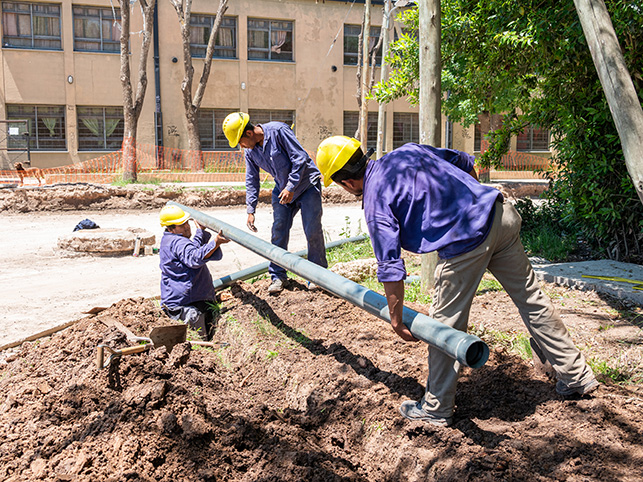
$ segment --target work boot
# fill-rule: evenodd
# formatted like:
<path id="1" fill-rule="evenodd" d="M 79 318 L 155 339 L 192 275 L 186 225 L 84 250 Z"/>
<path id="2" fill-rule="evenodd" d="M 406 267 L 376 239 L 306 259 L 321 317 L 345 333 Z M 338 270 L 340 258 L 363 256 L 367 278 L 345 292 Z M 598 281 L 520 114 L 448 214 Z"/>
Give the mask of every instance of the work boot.
<path id="1" fill-rule="evenodd" d="M 570 387 L 560 380 L 556 384 L 556 392 L 564 397 L 569 397 L 578 396 L 582 397 L 596 390 L 599 386 L 599 382 L 593 377 L 590 381 L 580 386 L 574 387 Z"/>
<path id="2" fill-rule="evenodd" d="M 280 279 L 274 279 L 268 288 L 268 293 L 271 294 L 277 294 L 284 290 L 283 284 L 283 281 Z"/>
<path id="3" fill-rule="evenodd" d="M 407 400 L 400 405 L 400 412 L 403 417 L 413 421 L 422 421 L 430 423 L 437 426 L 445 427 L 451 425 L 452 421 L 452 417 L 441 417 L 426 411 L 421 407 L 421 403 L 411 400 Z"/>

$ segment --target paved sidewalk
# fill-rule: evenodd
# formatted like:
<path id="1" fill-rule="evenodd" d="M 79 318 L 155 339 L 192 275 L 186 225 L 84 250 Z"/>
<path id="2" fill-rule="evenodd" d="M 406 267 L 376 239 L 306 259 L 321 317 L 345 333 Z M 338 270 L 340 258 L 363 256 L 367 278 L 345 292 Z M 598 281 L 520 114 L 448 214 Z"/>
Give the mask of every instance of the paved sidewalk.
<path id="1" fill-rule="evenodd" d="M 585 290 L 590 289 L 638 304 L 643 307 L 643 266 L 615 261 L 608 260 L 588 261 L 572 263 L 543 263 L 536 258 L 531 260 L 535 271 L 539 279 L 572 288 Z M 610 278 L 611 279 L 603 279 L 590 278 L 586 276 Z M 616 280 L 613 278 L 621 278 L 630 282 Z M 638 285 L 642 290 L 633 289 Z"/>

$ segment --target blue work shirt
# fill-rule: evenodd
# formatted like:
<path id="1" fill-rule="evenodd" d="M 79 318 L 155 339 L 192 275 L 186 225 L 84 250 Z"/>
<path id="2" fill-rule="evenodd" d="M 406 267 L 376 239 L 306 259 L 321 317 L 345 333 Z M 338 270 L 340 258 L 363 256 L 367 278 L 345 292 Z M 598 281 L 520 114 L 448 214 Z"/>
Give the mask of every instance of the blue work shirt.
<path id="1" fill-rule="evenodd" d="M 165 231 L 162 237 L 159 251 L 161 275 L 161 303 L 170 308 L 174 308 L 188 305 L 193 302 L 215 300 L 215 292 L 212 277 L 206 265 L 207 261 L 222 259 L 222 252 L 219 247 L 207 260 L 205 256 L 216 247 L 216 241 L 210 242 L 211 234 L 201 229 L 197 229 L 193 239 L 177 234 Z"/>
<path id="2" fill-rule="evenodd" d="M 276 184 L 276 188 L 280 193 L 284 188 L 293 193 L 293 202 L 312 185 L 318 182 L 321 176 L 320 171 L 300 144 L 290 127 L 280 122 L 270 122 L 259 126 L 263 129 L 264 137 L 261 145 L 257 144 L 253 149 L 246 149 L 245 153 L 246 167 L 246 195 L 247 213 L 254 213 L 257 205 L 260 182 L 259 168 L 272 175 Z"/>
<path id="3" fill-rule="evenodd" d="M 380 282 L 396 282 L 406 278 L 406 270 L 401 255 L 401 248 L 416 253 L 425 253 L 437 251 L 440 257 L 446 259 L 471 251 L 484 241 L 492 225 L 495 201 L 503 199 L 498 190 L 481 184 L 469 174 L 474 165 L 474 157 L 461 151 L 435 148 L 431 146 L 408 143 L 377 160 L 369 162 L 365 174 L 363 192 L 365 216 L 378 264 L 378 278 Z"/>

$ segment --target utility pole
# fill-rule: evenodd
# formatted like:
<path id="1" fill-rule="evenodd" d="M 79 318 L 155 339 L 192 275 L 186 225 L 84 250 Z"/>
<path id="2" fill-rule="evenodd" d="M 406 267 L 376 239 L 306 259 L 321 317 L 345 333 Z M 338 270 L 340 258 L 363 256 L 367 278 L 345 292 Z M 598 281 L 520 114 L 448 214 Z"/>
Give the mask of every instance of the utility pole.
<path id="1" fill-rule="evenodd" d="M 419 53 L 420 75 L 419 100 L 420 112 L 419 116 L 420 144 L 427 144 L 437 147 L 441 147 L 441 7 L 440 0 L 418 0 L 419 12 Z M 435 282 L 434 274 L 437 263 L 437 252 L 433 252 L 422 255 L 421 263 L 421 277 L 422 291 L 426 293 L 433 289 Z"/>
<path id="2" fill-rule="evenodd" d="M 640 200 L 643 202 L 643 110 L 640 103 L 616 36 L 607 8 L 603 0 L 573 0 L 603 89 L 620 138 L 627 169 Z"/>
<path id="3" fill-rule="evenodd" d="M 370 20 L 371 0 L 365 0 L 365 6 L 364 17 L 363 40 L 362 71 L 361 105 L 360 112 L 360 140 L 364 153 L 367 149 L 368 112 L 367 100 L 369 80 L 369 65 L 370 57 L 369 53 L 370 37 Z"/>

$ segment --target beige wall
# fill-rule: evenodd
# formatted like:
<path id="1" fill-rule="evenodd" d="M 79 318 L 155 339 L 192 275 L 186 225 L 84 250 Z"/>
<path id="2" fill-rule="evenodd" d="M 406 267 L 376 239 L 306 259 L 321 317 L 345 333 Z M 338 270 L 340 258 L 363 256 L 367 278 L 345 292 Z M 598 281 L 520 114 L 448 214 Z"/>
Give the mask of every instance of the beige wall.
<path id="1" fill-rule="evenodd" d="M 360 24 L 363 6 L 356 3 L 348 14 L 352 2 L 318 2 L 314 0 L 237 0 L 230 2 L 226 15 L 237 17 L 237 60 L 215 59 L 201 107 L 233 110 L 266 109 L 292 110 L 296 112 L 296 134 L 306 149 L 313 151 L 326 136 L 343 133 L 343 111 L 357 111 L 355 66 L 343 66 L 343 23 Z M 59 166 L 100 156 L 106 152 L 79 152 L 76 134 L 76 106 L 122 106 L 122 89 L 120 79 L 120 55 L 111 53 L 73 52 L 72 3 L 68 0 L 62 0 L 63 51 L 4 49 L 0 50 L 0 118 L 6 118 L 5 104 L 54 104 L 66 106 L 67 152 L 33 152 L 32 165 L 43 167 Z M 170 2 L 159 0 L 160 82 L 163 122 L 163 144 L 168 147 L 188 148 L 180 86 L 184 75 L 180 31 L 176 13 Z M 256 18 L 280 19 L 294 22 L 294 62 L 247 61 L 247 15 Z M 148 87 L 143 110 L 139 122 L 138 143 L 154 143 L 155 84 L 152 48 L 148 63 Z M 386 106 L 386 145 L 389 150 L 392 142 L 394 112 L 418 112 L 402 98 Z M 215 14 L 218 2 L 211 0 L 194 0 L 193 13 Z M 454 134 L 454 147 L 472 151 L 473 137 L 459 132 Z M 132 35 L 132 70 L 136 73 L 141 36 Z M 131 30 L 135 32 L 142 30 L 140 10 L 135 3 Z M 373 25 L 381 25 L 381 6 L 374 6 L 371 14 Z M 110 0 L 82 0 L 74 4 L 110 6 Z M 203 60 L 194 59 L 195 89 L 203 67 Z M 376 111 L 379 106 L 372 100 L 368 109 Z M 73 83 L 67 83 L 68 76 L 73 76 Z"/>

